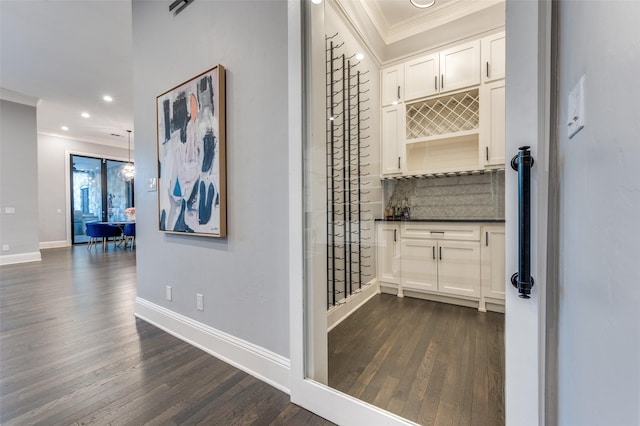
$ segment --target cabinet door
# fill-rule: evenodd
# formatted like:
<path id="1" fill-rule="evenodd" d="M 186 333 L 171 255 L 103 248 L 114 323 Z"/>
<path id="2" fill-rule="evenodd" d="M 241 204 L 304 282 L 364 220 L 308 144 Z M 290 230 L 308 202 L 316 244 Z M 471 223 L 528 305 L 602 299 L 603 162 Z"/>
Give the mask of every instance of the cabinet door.
<path id="1" fill-rule="evenodd" d="M 398 226 L 394 224 L 377 224 L 377 277 L 379 282 L 399 284 L 400 280 L 399 267 L 399 258 L 400 254 L 398 245 L 399 233 Z"/>
<path id="2" fill-rule="evenodd" d="M 481 249 L 482 262 L 481 271 L 481 278 L 482 296 L 500 300 L 504 300 L 505 296 L 505 237 L 504 226 L 488 226 L 484 228 L 483 241 Z"/>
<path id="3" fill-rule="evenodd" d="M 472 42 L 457 46 L 440 52 L 440 71 L 441 75 L 440 88 L 441 93 L 480 84 L 480 41 L 477 40 Z"/>
<path id="4" fill-rule="evenodd" d="M 439 54 L 432 54 L 409 61 L 404 65 L 405 87 L 404 100 L 407 101 L 435 94 L 439 92 Z"/>
<path id="5" fill-rule="evenodd" d="M 381 71 L 381 106 L 395 105 L 402 102 L 402 92 L 404 89 L 404 66 L 403 64 L 392 67 L 386 68 Z"/>
<path id="6" fill-rule="evenodd" d="M 438 242 L 438 280 L 439 290 L 443 293 L 474 297 L 480 297 L 480 242 L 442 241 Z"/>
<path id="7" fill-rule="evenodd" d="M 401 286 L 403 290 L 407 290 L 430 291 L 434 292 L 438 290 L 437 282 L 438 278 L 437 257 L 437 242 L 432 240 L 419 240 L 403 239 L 401 242 L 401 260 L 400 264 L 401 278 Z"/>
<path id="8" fill-rule="evenodd" d="M 485 166 L 500 165 L 505 165 L 505 85 L 504 80 L 501 80 L 483 85 L 480 90 L 480 145 L 482 162 Z"/>
<path id="9" fill-rule="evenodd" d="M 483 83 L 505 78 L 505 33 L 501 32 L 484 38 L 481 41 L 481 61 L 482 71 L 481 69 Z"/>
<path id="10" fill-rule="evenodd" d="M 403 145 L 401 135 L 403 128 L 403 107 L 400 105 L 382 108 L 381 132 L 382 130 L 381 146 L 382 168 L 381 173 L 384 175 L 400 174 L 402 169 Z"/>

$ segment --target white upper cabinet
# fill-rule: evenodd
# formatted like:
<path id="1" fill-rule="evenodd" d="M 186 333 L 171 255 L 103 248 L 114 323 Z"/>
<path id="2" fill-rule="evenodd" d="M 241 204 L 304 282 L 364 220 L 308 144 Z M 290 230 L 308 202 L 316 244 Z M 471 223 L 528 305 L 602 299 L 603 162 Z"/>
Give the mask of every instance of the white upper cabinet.
<path id="1" fill-rule="evenodd" d="M 484 38 L 481 41 L 481 47 L 482 79 L 483 83 L 505 78 L 505 33 L 501 32 Z"/>
<path id="2" fill-rule="evenodd" d="M 382 175 L 390 175 L 399 174 L 402 172 L 404 152 L 404 140 L 401 135 L 404 130 L 404 108 L 400 105 L 386 107 L 382 109 L 381 122 L 381 129 L 382 133 L 381 144 Z"/>
<path id="3" fill-rule="evenodd" d="M 411 60 L 404 64 L 405 82 L 405 100 L 417 99 L 439 93 L 439 54 L 436 53 Z"/>
<path id="4" fill-rule="evenodd" d="M 381 84 L 382 88 L 381 99 L 381 105 L 384 106 L 396 105 L 399 103 L 403 102 L 404 78 L 404 65 L 402 64 L 392 67 L 386 68 L 381 71 Z"/>
<path id="5" fill-rule="evenodd" d="M 460 45 L 435 53 L 419 57 L 404 63 L 404 93 L 403 100 L 407 102 L 414 99 L 424 98 L 441 93 L 444 93 L 480 84 L 480 41 L 477 40 Z"/>
<path id="6" fill-rule="evenodd" d="M 480 84 L 480 41 L 476 40 L 471 42 L 456 46 L 440 52 L 440 92 L 442 93 L 472 86 Z"/>
<path id="7" fill-rule="evenodd" d="M 505 165 L 505 80 L 500 80 L 482 85 L 480 89 L 480 155 L 484 166 Z"/>

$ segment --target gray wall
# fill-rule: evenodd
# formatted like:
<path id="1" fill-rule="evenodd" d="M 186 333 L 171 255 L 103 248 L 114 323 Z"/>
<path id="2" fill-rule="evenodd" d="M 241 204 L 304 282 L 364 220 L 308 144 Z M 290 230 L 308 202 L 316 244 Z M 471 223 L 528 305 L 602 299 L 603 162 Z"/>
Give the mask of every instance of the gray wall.
<path id="1" fill-rule="evenodd" d="M 67 160 L 67 153 L 126 160 L 128 155 L 127 150 L 110 146 L 96 144 L 47 135 L 39 134 L 37 143 L 39 203 L 39 242 L 44 243 L 58 243 L 66 240 L 66 228 L 69 215 L 69 202 L 66 198 L 67 189 L 66 174 L 69 166 Z"/>
<path id="2" fill-rule="evenodd" d="M 36 107 L 29 106 L 0 99 L 0 206 L 2 210 L 0 214 L 0 240 L 2 245 L 9 245 L 9 250 L 0 252 L 0 255 L 12 255 L 28 253 L 39 253 L 38 220 L 38 186 L 37 163 L 37 120 Z M 15 210 L 15 214 L 6 214 L 5 209 L 12 206 Z"/>
<path id="3" fill-rule="evenodd" d="M 176 17 L 169 13 L 166 2 L 133 1 L 134 105 L 137 180 L 136 184 L 137 226 L 138 296 L 281 355 L 289 358 L 288 262 L 287 81 L 287 5 L 285 1 L 195 1 Z M 227 67 L 227 149 L 228 237 L 224 239 L 166 234 L 158 232 L 157 193 L 146 191 L 145 180 L 156 175 L 156 96 L 219 63 Z M 196 310 L 197 292 L 204 294 L 204 313 Z M 165 301 L 165 287 L 168 283 L 173 286 L 173 302 Z"/>
<path id="4" fill-rule="evenodd" d="M 640 109 L 637 104 L 640 93 L 640 32 L 638 28 L 640 1 L 560 1 L 559 6 L 559 127 L 558 160 L 560 201 L 559 312 L 559 425 L 640 425 L 640 271 L 638 267 L 640 253 L 638 220 L 640 216 Z M 586 77 L 586 126 L 571 140 L 567 136 L 567 97 L 583 73 Z"/>

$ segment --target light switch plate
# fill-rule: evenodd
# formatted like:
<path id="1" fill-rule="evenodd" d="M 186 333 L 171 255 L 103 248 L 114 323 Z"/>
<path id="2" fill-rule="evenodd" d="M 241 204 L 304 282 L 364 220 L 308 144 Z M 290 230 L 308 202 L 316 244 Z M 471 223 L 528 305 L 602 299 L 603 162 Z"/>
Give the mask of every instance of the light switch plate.
<path id="1" fill-rule="evenodd" d="M 148 190 L 149 192 L 153 192 L 157 190 L 157 178 L 153 177 L 148 179 Z"/>
<path id="2" fill-rule="evenodd" d="M 585 75 L 582 75 L 579 81 L 569 95 L 568 102 L 568 115 L 567 120 L 568 132 L 568 136 L 570 139 L 585 126 L 585 105 L 584 101 L 585 79 Z"/>

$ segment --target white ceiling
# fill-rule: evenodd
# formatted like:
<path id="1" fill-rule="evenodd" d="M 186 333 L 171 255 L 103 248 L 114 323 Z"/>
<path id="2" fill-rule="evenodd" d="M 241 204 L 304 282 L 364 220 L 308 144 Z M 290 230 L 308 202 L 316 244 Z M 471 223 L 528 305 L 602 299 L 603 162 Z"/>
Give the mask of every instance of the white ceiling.
<path id="1" fill-rule="evenodd" d="M 0 84 L 3 99 L 20 99 L 21 95 L 38 99 L 38 132 L 86 141 L 127 148 L 127 129 L 133 129 L 131 6 L 130 0 L 63 1 L 59 0 L 0 0 Z M 108 104 L 101 98 L 108 93 L 114 101 Z M 79 115 L 86 111 L 92 116 L 87 119 Z M 61 130 L 62 125 L 70 127 L 68 131 Z"/>

